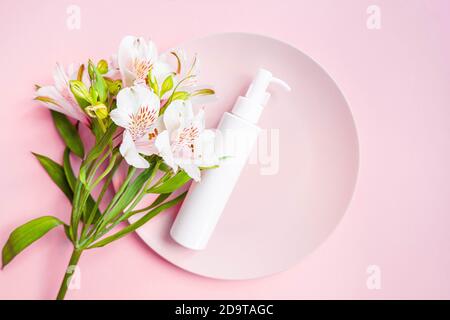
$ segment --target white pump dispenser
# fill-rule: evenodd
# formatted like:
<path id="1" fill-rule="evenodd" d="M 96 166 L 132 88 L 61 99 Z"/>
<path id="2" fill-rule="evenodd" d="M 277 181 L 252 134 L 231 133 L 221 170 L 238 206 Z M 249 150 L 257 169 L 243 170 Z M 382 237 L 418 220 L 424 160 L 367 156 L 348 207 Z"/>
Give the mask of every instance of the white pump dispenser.
<path id="1" fill-rule="evenodd" d="M 277 78 L 273 77 L 272 73 L 264 69 L 260 69 L 248 89 L 245 97 L 240 96 L 237 100 L 231 112 L 235 115 L 254 124 L 258 122 L 261 114 L 270 97 L 270 93 L 266 91 L 270 83 L 275 83 L 280 85 L 289 92 L 292 89 L 283 81 Z"/>
<path id="2" fill-rule="evenodd" d="M 217 168 L 208 170 L 202 173 L 202 178 L 200 182 L 193 182 L 174 222 L 170 231 L 171 237 L 180 244 L 190 249 L 201 250 L 205 248 L 221 215 L 255 143 L 260 130 L 256 125 L 264 108 L 270 97 L 270 93 L 266 91 L 270 83 L 277 83 L 290 92 L 290 87 L 283 81 L 274 77 L 271 72 L 261 68 L 248 89 L 245 97 L 239 96 L 230 114 L 225 112 L 217 129 L 222 141 L 222 153 L 229 158 Z"/>

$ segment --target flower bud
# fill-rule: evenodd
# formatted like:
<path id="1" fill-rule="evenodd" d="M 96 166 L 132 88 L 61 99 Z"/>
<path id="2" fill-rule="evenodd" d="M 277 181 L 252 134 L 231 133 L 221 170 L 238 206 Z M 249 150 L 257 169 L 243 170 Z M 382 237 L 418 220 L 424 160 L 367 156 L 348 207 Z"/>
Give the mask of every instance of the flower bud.
<path id="1" fill-rule="evenodd" d="M 95 78 L 94 71 L 94 66 L 91 60 L 89 60 L 88 63 L 88 73 L 91 80 L 93 80 Z"/>
<path id="2" fill-rule="evenodd" d="M 102 74 L 106 74 L 108 71 L 108 64 L 106 60 L 103 59 L 98 62 L 97 67 L 98 71 Z"/>
<path id="3" fill-rule="evenodd" d="M 71 91 L 75 97 L 75 98 L 84 100 L 88 102 L 92 103 L 92 100 L 88 90 L 85 85 L 82 81 L 74 80 L 70 80 L 72 81 L 69 81 Z"/>
<path id="4" fill-rule="evenodd" d="M 107 80 L 108 91 L 114 96 L 118 94 L 118 93 L 122 88 L 122 81 L 120 80 Z"/>
<path id="5" fill-rule="evenodd" d="M 94 87 L 92 85 L 89 90 L 90 95 L 92 99 L 92 101 L 94 104 L 97 103 L 98 99 L 98 93 Z"/>
<path id="6" fill-rule="evenodd" d="M 105 119 L 108 115 L 108 111 L 107 107 L 103 104 L 98 104 L 94 106 L 90 106 L 85 109 L 89 116 L 94 118 Z"/>

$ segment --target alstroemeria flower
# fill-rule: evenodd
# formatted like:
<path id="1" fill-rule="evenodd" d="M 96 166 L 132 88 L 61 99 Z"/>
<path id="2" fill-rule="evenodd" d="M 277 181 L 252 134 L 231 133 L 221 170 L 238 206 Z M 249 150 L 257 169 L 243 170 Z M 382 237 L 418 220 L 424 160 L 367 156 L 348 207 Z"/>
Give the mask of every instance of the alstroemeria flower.
<path id="1" fill-rule="evenodd" d="M 176 172 L 180 166 L 187 174 L 196 181 L 200 181 L 200 168 L 217 165 L 220 161 L 215 153 L 215 132 L 211 130 L 205 130 L 205 123 L 203 109 L 194 117 L 191 101 L 186 101 L 176 100 L 170 104 L 163 116 L 163 119 L 166 130 L 162 132 L 156 137 L 155 146 L 158 150 L 160 155 L 169 166 Z"/>
<path id="2" fill-rule="evenodd" d="M 78 120 L 87 125 L 89 125 L 89 120 L 76 101 L 70 89 L 69 81 L 76 79 L 78 69 L 74 65 L 70 65 L 67 74 L 60 64 L 57 64 L 53 72 L 53 76 L 55 84 L 48 86 L 44 86 L 37 89 L 35 99 L 40 101 L 50 109 L 57 111 Z M 85 72 L 83 82 L 89 83 Z"/>
<path id="3" fill-rule="evenodd" d="M 131 86 L 134 84 L 145 83 L 150 69 L 152 69 L 152 74 L 161 82 L 167 74 L 171 72 L 166 64 L 158 61 L 158 53 L 155 44 L 151 41 L 146 41 L 143 37 L 126 36 L 121 42 L 118 55 L 118 63 L 124 85 L 125 86 Z"/>
<path id="4" fill-rule="evenodd" d="M 110 57 L 108 65 L 108 71 L 105 75 L 104 73 L 104 77 L 108 78 L 112 80 L 117 80 L 121 79 L 121 75 L 116 54 L 115 54 Z"/>
<path id="5" fill-rule="evenodd" d="M 186 92 L 190 95 L 190 99 L 193 104 L 208 103 L 216 100 L 215 94 L 210 85 L 199 84 L 198 77 L 198 73 L 200 61 L 196 55 L 188 55 L 184 49 L 174 49 L 169 52 L 161 55 L 160 59 L 158 60 L 172 66 L 174 77 L 174 82 L 177 87 L 177 91 Z"/>
<path id="6" fill-rule="evenodd" d="M 128 164 L 138 168 L 145 168 L 149 167 L 149 162 L 140 154 L 149 155 L 155 153 L 153 146 L 154 139 L 158 132 L 158 119 L 160 107 L 160 98 L 144 85 L 136 85 L 132 87 L 122 89 L 117 96 L 117 108 L 110 112 L 111 119 L 119 126 L 124 128 L 123 139 L 120 149 L 122 155 Z"/>

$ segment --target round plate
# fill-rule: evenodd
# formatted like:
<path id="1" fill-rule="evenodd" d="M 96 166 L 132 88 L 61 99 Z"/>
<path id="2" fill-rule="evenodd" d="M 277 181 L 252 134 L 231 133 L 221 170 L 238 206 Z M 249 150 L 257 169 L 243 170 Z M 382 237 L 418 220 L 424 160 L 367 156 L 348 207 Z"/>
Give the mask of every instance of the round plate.
<path id="1" fill-rule="evenodd" d="M 253 153 L 232 194 L 207 248 L 202 251 L 193 251 L 180 246 L 170 238 L 169 231 L 179 207 L 165 211 L 136 231 L 149 247 L 176 266 L 202 276 L 223 279 L 248 279 L 266 276 L 286 269 L 297 263 L 321 244 L 334 229 L 344 214 L 353 194 L 358 168 L 358 144 L 356 131 L 350 110 L 339 88 L 326 72 L 313 60 L 292 46 L 264 36 L 238 33 L 227 33 L 214 35 L 187 43 L 183 47 L 190 53 L 197 53 L 200 60 L 200 82 L 213 84 L 218 94 L 218 101 L 205 106 L 207 127 L 215 128 L 223 113 L 230 110 L 239 95 L 244 95 L 252 78 L 260 67 L 270 70 L 274 75 L 286 81 L 293 90 L 288 93 L 274 85 L 269 89 L 272 95 L 265 109 L 259 124 L 263 130 Z M 149 203 L 154 197 L 149 195 L 141 205 Z M 120 176 L 115 179 L 116 184 L 122 180 Z"/>

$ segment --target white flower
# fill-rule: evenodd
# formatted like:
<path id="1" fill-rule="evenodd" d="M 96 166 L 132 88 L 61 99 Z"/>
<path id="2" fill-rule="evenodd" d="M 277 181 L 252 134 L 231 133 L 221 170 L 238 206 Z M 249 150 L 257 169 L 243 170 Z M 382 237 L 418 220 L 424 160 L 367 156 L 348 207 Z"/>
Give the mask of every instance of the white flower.
<path id="1" fill-rule="evenodd" d="M 138 168 L 145 168 L 149 167 L 149 163 L 140 154 L 149 155 L 155 153 L 153 147 L 154 138 L 158 133 L 158 119 L 160 107 L 160 98 L 144 85 L 134 85 L 136 86 L 122 89 L 117 96 L 117 108 L 111 111 L 110 116 L 113 121 L 119 126 L 125 128 L 123 139 L 120 149 L 122 155 L 128 164 Z"/>
<path id="2" fill-rule="evenodd" d="M 118 58 L 118 64 L 124 85 L 125 86 L 131 86 L 134 84 L 145 83 L 150 69 L 152 69 L 152 73 L 159 81 L 163 81 L 165 79 L 161 79 L 171 72 L 166 64 L 158 61 L 158 53 L 155 44 L 151 41 L 147 41 L 141 37 L 127 36 L 123 38 L 119 47 Z"/>
<path id="3" fill-rule="evenodd" d="M 199 84 L 198 77 L 199 66 L 200 62 L 197 55 L 189 56 L 185 50 L 181 49 L 174 49 L 169 52 L 161 55 L 159 59 L 160 63 L 172 66 L 174 77 L 174 82 L 177 87 L 177 91 L 186 92 L 190 94 L 190 99 L 193 104 L 208 103 L 216 100 L 214 92 L 209 85 Z"/>
<path id="4" fill-rule="evenodd" d="M 36 99 L 44 103 L 48 108 L 67 115 L 89 126 L 89 120 L 76 101 L 70 89 L 69 81 L 76 79 L 78 70 L 74 65 L 70 65 L 67 74 L 61 65 L 57 64 L 53 72 L 53 76 L 55 84 L 38 88 L 36 92 Z M 85 71 L 83 82 L 88 83 L 89 82 Z"/>
<path id="5" fill-rule="evenodd" d="M 205 130 L 204 113 L 202 109 L 198 114 L 194 116 L 191 101 L 186 101 L 176 100 L 170 104 L 163 116 L 163 119 L 166 130 L 162 132 L 156 137 L 155 146 L 158 150 L 160 155 L 169 166 L 176 172 L 180 166 L 186 173 L 196 181 L 200 181 L 200 167 L 205 167 L 217 165 L 219 160 L 215 153 L 215 133 L 211 130 Z"/>
<path id="6" fill-rule="evenodd" d="M 117 59 L 117 55 L 115 54 L 110 57 L 108 65 L 108 72 L 105 74 L 104 75 L 105 78 L 108 78 L 112 80 L 119 80 L 121 79 L 121 75 Z"/>

